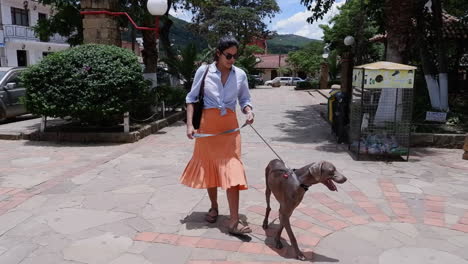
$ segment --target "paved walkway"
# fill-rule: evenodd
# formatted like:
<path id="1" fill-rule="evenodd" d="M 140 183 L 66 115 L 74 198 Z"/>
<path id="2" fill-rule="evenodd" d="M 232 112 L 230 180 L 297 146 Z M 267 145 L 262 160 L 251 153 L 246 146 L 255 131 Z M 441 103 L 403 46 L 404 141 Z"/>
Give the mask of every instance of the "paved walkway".
<path id="1" fill-rule="evenodd" d="M 215 224 L 204 223 L 203 218 L 210 204 L 205 191 L 187 188 L 178 184 L 178 179 L 191 155 L 193 142 L 185 138 L 184 123 L 177 123 L 134 144 L 115 145 L 107 144 L 86 145 L 20 141 L 0 141 L 0 264 L 24 263 L 110 263 L 114 264 L 171 263 L 213 264 L 220 263 L 296 263 L 289 246 L 279 251 L 273 248 L 271 236 L 277 226 L 276 213 L 271 216 L 272 226 L 266 233 L 261 227 L 265 208 L 264 193 L 264 166 L 275 157 L 250 128 L 243 129 L 243 159 L 251 188 L 241 193 L 241 216 L 250 223 L 254 230 L 252 235 L 242 240 L 227 234 L 225 223 L 228 210 L 224 192 L 219 193 L 221 219 Z M 279 88 L 252 90 L 256 108 L 256 127 L 291 167 L 299 167 L 311 162 L 324 159 L 332 161 L 350 180 L 339 187 L 339 192 L 331 192 L 322 185 L 313 187 L 293 215 L 292 224 L 301 248 L 312 262 L 318 263 L 425 264 L 430 263 L 467 264 L 468 258 L 468 162 L 460 160 L 462 150 L 428 149 L 414 149 L 409 162 L 354 162 L 344 147 L 330 141 L 329 127 L 320 117 L 319 112 L 325 99 L 316 92 L 298 91 L 283 87 Z"/>

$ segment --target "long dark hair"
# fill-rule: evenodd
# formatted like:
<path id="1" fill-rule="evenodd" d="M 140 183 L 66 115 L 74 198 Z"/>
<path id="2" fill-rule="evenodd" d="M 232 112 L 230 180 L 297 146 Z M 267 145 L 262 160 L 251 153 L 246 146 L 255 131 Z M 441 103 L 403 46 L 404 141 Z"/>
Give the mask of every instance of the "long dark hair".
<path id="1" fill-rule="evenodd" d="M 224 36 L 219 39 L 216 51 L 215 50 L 214 59 L 216 61 L 218 61 L 219 57 L 217 54 L 218 51 L 222 53 L 223 51 L 227 49 L 235 46 L 238 50 L 239 46 L 239 42 L 232 36 L 231 36 L 227 35 L 229 36 Z"/>

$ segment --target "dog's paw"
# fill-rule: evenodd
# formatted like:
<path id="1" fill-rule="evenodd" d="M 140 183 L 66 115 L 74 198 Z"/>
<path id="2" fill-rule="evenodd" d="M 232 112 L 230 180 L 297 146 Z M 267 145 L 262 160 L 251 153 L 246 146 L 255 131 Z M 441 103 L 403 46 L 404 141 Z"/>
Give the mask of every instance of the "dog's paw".
<path id="1" fill-rule="evenodd" d="M 281 241 L 276 241 L 276 243 L 275 247 L 278 249 L 282 249 L 283 247 L 283 245 Z"/>
<path id="2" fill-rule="evenodd" d="M 306 260 L 306 258 L 302 252 L 300 252 L 298 253 L 296 258 L 299 260 L 304 261 Z"/>

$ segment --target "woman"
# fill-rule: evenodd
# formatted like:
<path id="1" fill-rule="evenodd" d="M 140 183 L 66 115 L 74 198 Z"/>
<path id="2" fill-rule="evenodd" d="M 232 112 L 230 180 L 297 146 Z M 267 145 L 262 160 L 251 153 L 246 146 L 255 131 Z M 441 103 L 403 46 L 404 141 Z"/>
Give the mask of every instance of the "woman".
<path id="1" fill-rule="evenodd" d="M 202 66 L 197 70 L 191 90 L 186 97 L 187 109 L 187 137 L 192 140 L 195 130 L 192 123 L 193 111 L 193 103 L 197 101 L 203 77 L 206 73 L 204 89 L 204 108 L 198 133 L 209 134 L 215 134 L 239 127 L 235 111 L 237 100 L 243 112 L 246 116 L 246 124 L 252 124 L 254 120 L 246 73 L 237 67 L 233 65 L 238 55 L 238 48 L 239 44 L 235 38 L 227 36 L 220 39 L 215 56 L 215 61 L 211 64 Z M 190 187 L 207 189 L 211 206 L 204 220 L 212 223 L 216 222 L 218 215 L 217 188 L 220 187 L 226 191 L 230 212 L 230 220 L 228 226 L 229 233 L 238 235 L 248 233 L 253 230 L 239 222 L 239 190 L 247 190 L 247 183 L 243 165 L 240 159 L 241 155 L 240 131 L 216 136 L 196 139 L 193 155 L 180 179 L 181 183 Z"/>

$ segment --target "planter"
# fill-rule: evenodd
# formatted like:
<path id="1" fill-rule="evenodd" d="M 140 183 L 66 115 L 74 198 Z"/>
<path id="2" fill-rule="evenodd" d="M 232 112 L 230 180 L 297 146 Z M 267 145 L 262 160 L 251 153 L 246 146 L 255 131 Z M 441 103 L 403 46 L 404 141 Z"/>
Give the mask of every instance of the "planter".
<path id="1" fill-rule="evenodd" d="M 83 143 L 94 142 L 119 143 L 133 143 L 159 130 L 185 118 L 185 110 L 180 112 L 177 112 L 169 116 L 164 119 L 158 120 L 143 126 L 137 130 L 128 133 L 120 132 L 79 132 L 47 131 L 42 133 L 38 131 L 30 135 L 25 139 L 40 141 L 54 141 L 77 142 Z"/>
<path id="2" fill-rule="evenodd" d="M 443 134 L 421 133 L 411 133 L 411 147 L 426 147 L 443 148 L 462 149 L 465 141 L 466 135 L 462 134 Z"/>

